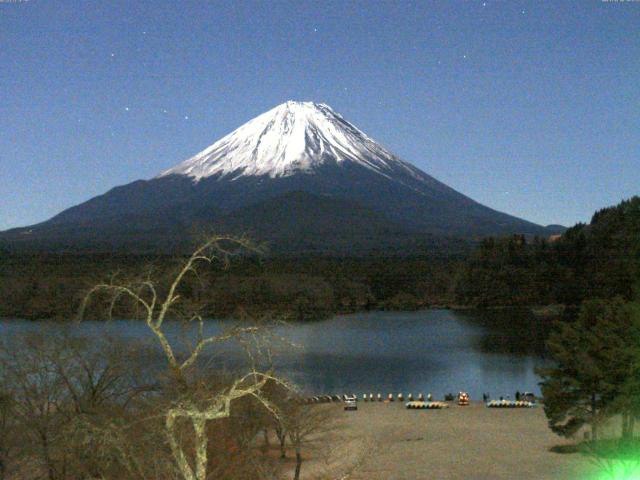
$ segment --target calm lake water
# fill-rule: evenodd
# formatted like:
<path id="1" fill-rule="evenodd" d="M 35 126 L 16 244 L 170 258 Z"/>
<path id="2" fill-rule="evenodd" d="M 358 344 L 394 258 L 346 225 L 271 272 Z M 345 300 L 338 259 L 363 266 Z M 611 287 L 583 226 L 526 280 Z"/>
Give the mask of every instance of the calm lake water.
<path id="1" fill-rule="evenodd" d="M 488 391 L 493 397 L 511 395 L 512 399 L 516 390 L 539 392 L 534 368 L 547 362 L 543 357 L 543 339 L 546 333 L 540 321 L 524 310 L 478 311 L 427 310 L 415 312 L 369 312 L 335 317 L 329 320 L 278 327 L 277 333 L 298 347 L 277 348 L 276 366 L 306 391 L 313 394 L 356 393 L 359 397 L 364 393 L 432 393 L 436 399 L 448 392 L 468 391 L 475 400 Z M 109 334 L 132 340 L 148 338 L 149 334 L 143 322 L 120 320 L 108 322 L 83 322 L 72 327 L 73 331 L 88 337 Z M 6 339 L 19 332 L 61 327 L 46 324 L 14 320 L 0 321 L 0 333 Z M 184 339 L 184 328 L 177 323 L 166 324 L 173 341 Z M 211 320 L 206 323 L 207 334 L 220 332 L 229 322 Z M 217 365 L 225 364 L 232 369 L 233 355 L 221 354 L 215 360 Z"/>

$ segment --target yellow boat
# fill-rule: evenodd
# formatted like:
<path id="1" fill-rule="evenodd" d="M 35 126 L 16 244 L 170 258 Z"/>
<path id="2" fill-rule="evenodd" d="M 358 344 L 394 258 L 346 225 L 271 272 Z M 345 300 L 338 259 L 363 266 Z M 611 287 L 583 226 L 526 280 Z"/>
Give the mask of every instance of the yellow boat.
<path id="1" fill-rule="evenodd" d="M 442 409 L 450 407 L 446 402 L 436 402 L 414 401 L 410 401 L 405 404 L 407 409 Z"/>

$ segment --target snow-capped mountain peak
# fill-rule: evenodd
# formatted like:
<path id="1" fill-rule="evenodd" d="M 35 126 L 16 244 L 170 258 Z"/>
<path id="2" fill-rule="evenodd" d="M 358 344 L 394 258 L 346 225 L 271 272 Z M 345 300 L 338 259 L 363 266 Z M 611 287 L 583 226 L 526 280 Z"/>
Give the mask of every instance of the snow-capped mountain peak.
<path id="1" fill-rule="evenodd" d="M 398 254 L 407 251 L 424 254 L 424 235 L 442 235 L 474 238 L 515 233 L 545 235 L 548 231 L 540 226 L 485 207 L 442 183 L 416 167 L 397 158 L 326 105 L 307 102 L 286 102 L 250 121 L 195 156 L 147 181 L 140 180 L 118 187 L 62 212 L 47 221 L 25 229 L 0 233 L 0 240 L 38 247 L 48 242 L 57 248 L 77 250 L 82 245 L 94 252 L 115 247 L 129 250 L 137 244 L 145 254 L 152 248 L 173 251 L 185 242 L 185 225 L 232 234 L 248 234 L 274 245 L 274 251 L 349 254 L 388 251 Z"/>
<path id="2" fill-rule="evenodd" d="M 312 173 L 315 167 L 326 162 L 354 162 L 383 175 L 387 176 L 393 165 L 407 169 L 407 165 L 374 141 L 325 104 L 306 102 L 288 101 L 254 118 L 193 157 L 161 173 L 159 177 L 175 174 L 188 176 L 197 181 L 214 175 L 229 176 L 233 179 L 244 176 L 259 176 L 280 177 L 289 176 L 299 172 Z"/>

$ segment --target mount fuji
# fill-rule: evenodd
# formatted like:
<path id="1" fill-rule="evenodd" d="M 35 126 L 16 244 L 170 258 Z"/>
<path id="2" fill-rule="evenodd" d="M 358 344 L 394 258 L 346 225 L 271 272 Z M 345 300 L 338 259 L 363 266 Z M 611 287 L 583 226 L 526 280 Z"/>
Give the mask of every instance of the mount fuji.
<path id="1" fill-rule="evenodd" d="M 443 241 L 443 237 L 475 238 L 516 233 L 545 236 L 557 232 L 556 228 L 544 227 L 486 207 L 456 191 L 388 151 L 325 104 L 288 101 L 253 119 L 194 156 L 148 180 L 141 180 L 119 187 L 64 211 L 43 223 L 0 233 L 0 239 L 17 247 L 34 248 L 147 251 L 170 251 L 186 241 L 189 232 L 204 228 L 226 233 L 244 233 L 269 244 L 277 251 L 288 252 L 317 251 L 348 254 L 374 250 L 401 252 Z"/>

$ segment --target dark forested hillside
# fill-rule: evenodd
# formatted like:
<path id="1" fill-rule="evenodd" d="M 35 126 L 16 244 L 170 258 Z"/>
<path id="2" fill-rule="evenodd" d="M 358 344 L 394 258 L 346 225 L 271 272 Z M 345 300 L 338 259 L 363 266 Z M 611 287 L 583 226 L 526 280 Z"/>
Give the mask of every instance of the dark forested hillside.
<path id="1" fill-rule="evenodd" d="M 577 305 L 587 298 L 635 297 L 640 289 L 640 196 L 596 212 L 590 224 L 578 224 L 553 240 L 518 236 L 485 239 L 472 249 L 454 241 L 455 248 L 426 250 L 423 255 L 393 255 L 388 251 L 376 251 L 367 256 L 354 257 L 304 256 L 271 256 L 236 259 L 227 270 L 215 265 L 197 282 L 187 286 L 198 290 L 197 296 L 206 315 L 224 317 L 248 314 L 285 316 L 292 319 L 318 318 L 336 313 L 372 309 L 413 309 L 434 306 L 525 306 L 558 304 Z M 182 259 L 165 256 L 77 254 L 19 254 L 0 249 L 0 316 L 22 318 L 68 318 L 74 315 L 83 293 L 91 285 L 118 271 L 124 276 L 145 272 L 152 266 L 155 277 L 165 275 Z"/>
<path id="2" fill-rule="evenodd" d="M 521 236 L 498 239 L 485 239 L 459 271 L 454 286 L 456 302 L 475 305 L 540 305 L 556 303 L 577 305 L 587 298 L 611 298 L 618 295 L 629 300 L 637 295 L 640 284 L 640 197 L 636 196 L 613 207 L 602 209 L 594 214 L 590 224 L 579 224 L 569 229 L 560 237 L 553 241 L 538 239 L 528 242 Z"/>
<path id="3" fill-rule="evenodd" d="M 451 282 L 459 257 L 424 256 L 420 257 L 369 257 L 363 258 L 297 257 L 237 258 L 227 270 L 215 265 L 197 279 L 193 278 L 185 283 L 185 288 L 194 289 L 203 312 L 208 316 L 227 317 L 249 314 L 258 316 L 272 314 L 296 320 L 323 317 L 339 312 L 350 312 L 369 309 L 411 309 L 448 304 L 452 301 Z M 182 258 L 160 257 L 89 255 L 10 255 L 5 253 L 0 260 L 0 317 L 27 318 L 70 318 L 74 316 L 84 293 L 91 285 L 108 279 L 115 272 L 122 278 L 151 271 L 154 278 L 164 278 Z M 130 312 L 117 312 L 125 317 Z"/>

